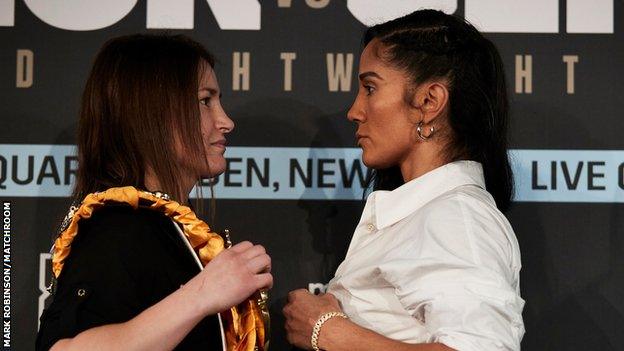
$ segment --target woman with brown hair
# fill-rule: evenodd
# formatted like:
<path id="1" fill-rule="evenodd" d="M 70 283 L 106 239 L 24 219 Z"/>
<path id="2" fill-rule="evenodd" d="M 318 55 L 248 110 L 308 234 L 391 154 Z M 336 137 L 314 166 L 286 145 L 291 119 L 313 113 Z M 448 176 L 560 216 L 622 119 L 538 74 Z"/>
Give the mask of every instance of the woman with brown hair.
<path id="1" fill-rule="evenodd" d="M 220 91 L 213 68 L 215 60 L 201 45 L 184 36 L 148 35 L 133 35 L 114 39 L 106 43 L 97 56 L 84 91 L 78 127 L 79 168 L 73 197 L 77 202 L 66 218 L 53 248 L 53 302 L 43 313 L 36 343 L 37 350 L 226 350 L 263 348 L 265 325 L 253 294 L 260 289 L 272 287 L 270 258 L 262 247 L 244 241 L 224 251 L 224 240 L 196 217 L 188 203 L 188 194 L 201 178 L 217 176 L 225 170 L 225 136 L 235 127 L 220 105 Z"/>
<path id="2" fill-rule="evenodd" d="M 299 347 L 317 350 L 459 350 L 464 351 L 519 350 L 524 330 L 522 315 L 524 300 L 520 297 L 519 272 L 521 267 L 519 246 L 512 228 L 502 212 L 508 208 L 512 199 L 513 180 L 507 153 L 508 104 L 503 66 L 497 48 L 471 25 L 460 18 L 432 10 L 422 10 L 369 28 L 364 36 L 365 47 L 360 60 L 360 90 L 346 117 L 358 125 L 356 135 L 364 163 L 375 171 L 374 191 L 369 195 L 346 256 L 328 287 L 327 294 L 315 296 L 304 290 L 293 291 L 284 310 L 289 341 Z"/>

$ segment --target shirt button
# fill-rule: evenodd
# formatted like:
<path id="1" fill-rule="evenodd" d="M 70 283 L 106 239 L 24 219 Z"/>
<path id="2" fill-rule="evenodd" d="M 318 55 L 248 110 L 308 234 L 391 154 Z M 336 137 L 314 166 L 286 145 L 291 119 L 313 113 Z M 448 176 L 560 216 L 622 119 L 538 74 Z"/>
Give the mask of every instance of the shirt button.
<path id="1" fill-rule="evenodd" d="M 375 230 L 375 226 L 372 224 L 368 224 L 367 226 L 367 230 L 371 232 Z"/>

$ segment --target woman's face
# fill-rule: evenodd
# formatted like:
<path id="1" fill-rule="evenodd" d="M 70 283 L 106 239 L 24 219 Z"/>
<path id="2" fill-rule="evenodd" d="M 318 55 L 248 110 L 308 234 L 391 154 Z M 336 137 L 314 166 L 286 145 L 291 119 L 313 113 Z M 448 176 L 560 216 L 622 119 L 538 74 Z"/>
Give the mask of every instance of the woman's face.
<path id="1" fill-rule="evenodd" d="M 199 170 L 202 177 L 214 177 L 224 172 L 226 168 L 226 163 L 224 155 L 226 148 L 226 140 L 225 135 L 233 130 L 234 124 L 224 111 L 220 101 L 220 91 L 216 76 L 213 70 L 208 64 L 205 70 L 203 68 L 199 81 L 198 100 L 201 122 L 201 130 L 208 167 Z"/>
<path id="2" fill-rule="evenodd" d="M 376 40 L 372 40 L 365 48 L 360 58 L 359 77 L 359 89 L 356 99 L 347 114 L 349 120 L 357 123 L 356 141 L 363 151 L 362 159 L 365 165 L 371 168 L 382 169 L 401 164 L 405 160 L 416 145 L 415 138 L 415 125 L 418 117 L 404 98 L 410 82 L 404 72 L 390 66 L 377 55 L 382 45 Z"/>

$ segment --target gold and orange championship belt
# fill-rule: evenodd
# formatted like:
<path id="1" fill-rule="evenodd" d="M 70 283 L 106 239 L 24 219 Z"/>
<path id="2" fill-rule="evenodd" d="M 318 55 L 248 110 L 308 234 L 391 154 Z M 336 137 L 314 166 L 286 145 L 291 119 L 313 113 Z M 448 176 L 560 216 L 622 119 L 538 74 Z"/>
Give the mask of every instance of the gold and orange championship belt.
<path id="1" fill-rule="evenodd" d="M 53 278 L 57 280 L 63 268 L 64 262 L 70 253 L 72 241 L 78 233 L 78 223 L 81 219 L 91 217 L 94 211 L 108 204 L 126 204 L 135 209 L 140 208 L 146 208 L 163 213 L 182 226 L 184 235 L 204 266 L 226 248 L 222 236 L 212 231 L 205 222 L 197 218 L 194 212 L 188 207 L 171 200 L 168 195 L 158 192 L 152 193 L 129 186 L 108 189 L 102 192 L 98 192 L 87 195 L 78 207 L 73 206 L 61 226 L 61 233 L 54 243 L 52 259 Z M 221 313 L 224 324 L 226 342 L 228 351 L 264 351 L 268 350 L 270 320 L 268 311 L 266 291 L 261 290 L 245 301 L 227 311 Z"/>

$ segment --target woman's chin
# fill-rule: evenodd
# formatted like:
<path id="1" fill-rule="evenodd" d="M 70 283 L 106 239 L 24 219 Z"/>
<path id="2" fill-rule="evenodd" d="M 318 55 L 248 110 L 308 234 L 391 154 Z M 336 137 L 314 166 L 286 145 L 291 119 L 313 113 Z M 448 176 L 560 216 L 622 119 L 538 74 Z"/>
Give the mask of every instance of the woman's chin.
<path id="1" fill-rule="evenodd" d="M 218 176 L 224 173 L 226 169 L 226 162 L 224 158 L 220 157 L 221 158 L 213 158 L 208 160 L 208 165 L 207 169 L 202 170 L 201 174 L 203 178 L 213 178 Z"/>
<path id="2" fill-rule="evenodd" d="M 379 156 L 364 152 L 362 155 L 362 161 L 367 168 L 374 169 L 384 169 L 389 168 L 396 165 L 396 163 L 394 163 L 387 157 Z"/>
<path id="3" fill-rule="evenodd" d="M 214 178 L 219 176 L 224 173 L 225 169 L 219 169 L 215 170 L 211 169 L 210 171 L 203 172 L 201 176 L 201 178 L 205 178 L 203 179 L 210 178 Z"/>
<path id="4" fill-rule="evenodd" d="M 378 169 L 379 167 L 380 161 L 378 157 L 375 157 L 372 153 L 364 151 L 363 149 L 362 157 L 362 161 L 367 168 Z"/>

